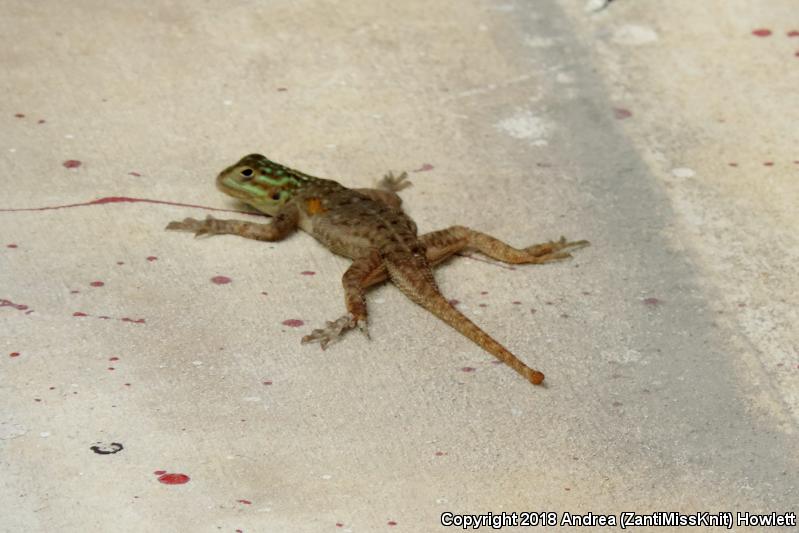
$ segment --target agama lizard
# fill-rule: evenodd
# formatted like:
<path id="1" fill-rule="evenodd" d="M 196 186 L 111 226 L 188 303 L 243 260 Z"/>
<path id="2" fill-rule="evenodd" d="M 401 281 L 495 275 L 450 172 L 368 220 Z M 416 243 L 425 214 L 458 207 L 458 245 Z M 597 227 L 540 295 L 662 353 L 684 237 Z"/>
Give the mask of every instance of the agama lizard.
<path id="1" fill-rule="evenodd" d="M 533 384 L 543 383 L 544 373 L 529 367 L 460 312 L 442 295 L 434 279 L 432 267 L 461 251 L 471 249 L 503 262 L 514 264 L 530 263 L 539 264 L 565 259 L 571 256 L 567 251 L 589 245 L 587 241 L 568 242 L 565 238 L 519 249 L 510 246 L 489 235 L 459 225 L 418 236 L 416 224 L 401 210 L 401 198 L 395 193 L 410 185 L 406 173 L 396 176 L 388 173 L 380 183 L 380 189 L 350 189 L 332 180 L 318 178 L 276 163 L 259 154 L 250 154 L 221 172 L 216 179 L 217 187 L 223 192 L 274 218 L 270 223 L 262 224 L 245 221 L 216 219 L 209 215 L 204 221 L 191 218 L 169 223 L 166 229 L 189 231 L 199 235 L 232 234 L 264 241 L 277 241 L 285 238 L 299 228 L 310 234 L 333 252 L 354 260 L 342 277 L 347 314 L 302 338 L 302 343 L 319 342 L 323 349 L 346 331 L 357 327 L 368 337 L 365 292 L 368 287 L 389 279 L 410 299 L 435 315 L 508 365 Z"/>

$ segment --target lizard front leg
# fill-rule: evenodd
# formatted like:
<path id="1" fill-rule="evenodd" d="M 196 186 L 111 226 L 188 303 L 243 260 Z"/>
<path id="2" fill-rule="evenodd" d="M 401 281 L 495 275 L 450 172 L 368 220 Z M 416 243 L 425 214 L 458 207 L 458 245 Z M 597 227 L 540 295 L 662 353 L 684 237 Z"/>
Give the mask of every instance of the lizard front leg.
<path id="1" fill-rule="evenodd" d="M 270 223 L 262 224 L 238 220 L 221 220 L 208 215 L 205 220 L 198 220 L 191 218 L 186 218 L 182 221 L 174 221 L 165 226 L 167 230 L 187 231 L 194 232 L 196 238 L 202 235 L 234 234 L 247 238 L 265 241 L 275 241 L 282 240 L 297 229 L 299 216 L 296 206 L 289 205 L 277 213 Z"/>
<path id="2" fill-rule="evenodd" d="M 375 271 L 385 271 L 379 251 L 375 249 L 364 256 L 355 260 L 342 277 L 342 282 L 345 292 L 345 303 L 348 313 L 336 320 L 327 322 L 325 328 L 316 329 L 310 334 L 303 337 L 302 344 L 314 342 L 319 342 L 323 350 L 329 344 L 337 340 L 348 330 L 358 327 L 368 338 L 367 319 L 367 308 L 365 298 L 365 289 L 373 283 L 369 283 Z"/>
<path id="3" fill-rule="evenodd" d="M 461 226 L 454 226 L 444 230 L 428 233 L 419 238 L 428 248 L 428 258 L 432 257 L 431 264 L 439 263 L 448 257 L 465 249 L 473 249 L 491 258 L 510 264 L 541 264 L 566 259 L 572 256 L 569 252 L 589 245 L 588 240 L 568 241 L 563 237 L 559 240 L 533 245 L 520 249 L 511 246 L 487 234 Z"/>

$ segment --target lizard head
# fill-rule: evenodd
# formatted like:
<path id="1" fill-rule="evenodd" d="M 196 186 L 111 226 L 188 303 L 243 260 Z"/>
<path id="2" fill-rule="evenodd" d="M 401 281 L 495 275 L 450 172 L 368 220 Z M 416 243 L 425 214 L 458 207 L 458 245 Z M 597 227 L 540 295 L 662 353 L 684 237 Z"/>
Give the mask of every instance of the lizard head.
<path id="1" fill-rule="evenodd" d="M 301 175 L 288 168 L 273 162 L 261 154 L 251 154 L 244 157 L 236 163 L 222 171 L 217 178 L 216 183 L 219 190 L 250 205 L 263 213 L 274 216 L 285 203 L 290 200 L 296 189 L 302 185 Z"/>

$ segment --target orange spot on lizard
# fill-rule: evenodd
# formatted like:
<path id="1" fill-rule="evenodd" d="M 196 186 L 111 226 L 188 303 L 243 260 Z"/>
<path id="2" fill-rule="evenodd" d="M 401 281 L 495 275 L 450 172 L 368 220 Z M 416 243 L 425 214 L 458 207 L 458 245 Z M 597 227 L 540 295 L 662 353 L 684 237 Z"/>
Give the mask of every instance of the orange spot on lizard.
<path id="1" fill-rule="evenodd" d="M 310 215 L 314 215 L 322 213 L 327 210 L 323 207 L 321 199 L 317 198 L 311 198 L 306 201 L 307 210 Z"/>

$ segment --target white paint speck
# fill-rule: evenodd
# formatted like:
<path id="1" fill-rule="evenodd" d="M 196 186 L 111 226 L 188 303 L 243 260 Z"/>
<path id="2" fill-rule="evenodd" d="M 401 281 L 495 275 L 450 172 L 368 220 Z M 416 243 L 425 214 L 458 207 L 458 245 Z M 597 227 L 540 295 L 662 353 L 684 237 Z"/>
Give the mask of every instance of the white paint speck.
<path id="1" fill-rule="evenodd" d="M 556 76 L 556 82 L 563 84 L 569 84 L 574 82 L 575 78 L 572 74 L 564 72 L 559 72 Z"/>
<path id="2" fill-rule="evenodd" d="M 11 153 L 15 153 L 16 152 L 16 148 L 10 148 L 7 150 Z"/>
<path id="3" fill-rule="evenodd" d="M 74 139 L 74 135 L 72 134 L 66 134 L 64 137 L 67 139 Z"/>
<path id="4" fill-rule="evenodd" d="M 671 170 L 672 175 L 678 178 L 689 178 L 694 177 L 696 173 L 693 169 L 685 167 L 678 167 Z"/>
<path id="5" fill-rule="evenodd" d="M 622 26 L 615 31 L 612 38 L 613 42 L 619 44 L 632 46 L 650 43 L 656 41 L 658 37 L 657 33 L 651 28 L 644 26 L 630 24 Z"/>
<path id="6" fill-rule="evenodd" d="M 51 434 L 52 433 L 48 432 L 44 431 L 46 432 L 40 432 L 40 437 L 45 438 L 49 437 Z"/>
<path id="7" fill-rule="evenodd" d="M 233 101 L 231 100 L 224 100 L 223 103 L 226 106 L 231 106 L 233 103 Z"/>
<path id="8" fill-rule="evenodd" d="M 547 138 L 553 127 L 548 121 L 535 115 L 529 111 L 524 111 L 512 117 L 502 120 L 494 126 L 515 138 L 520 139 L 529 140 L 535 146 L 544 146 L 548 144 Z"/>
<path id="9" fill-rule="evenodd" d="M 329 480 L 332 479 L 332 475 L 328 474 L 325 474 L 320 477 L 325 480 Z"/>
<path id="10" fill-rule="evenodd" d="M 527 37 L 523 40 L 525 45 L 533 48 L 545 48 L 550 47 L 554 45 L 554 41 L 552 38 L 540 37 Z"/>

